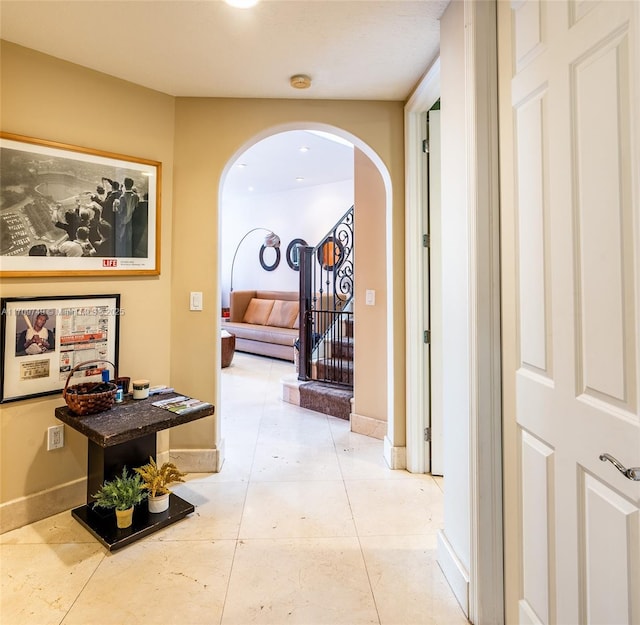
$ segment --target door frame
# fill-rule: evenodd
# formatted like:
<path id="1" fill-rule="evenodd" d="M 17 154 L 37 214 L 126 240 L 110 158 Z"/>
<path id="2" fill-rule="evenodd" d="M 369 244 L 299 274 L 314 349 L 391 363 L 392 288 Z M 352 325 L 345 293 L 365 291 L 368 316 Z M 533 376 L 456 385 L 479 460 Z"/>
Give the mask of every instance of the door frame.
<path id="1" fill-rule="evenodd" d="M 470 621 L 479 624 L 504 622 L 501 371 L 498 152 L 496 3 L 464 0 L 466 147 L 464 157 L 466 165 L 469 214 L 469 348 L 470 360 L 469 451 L 470 493 L 445 493 L 444 497 L 455 496 L 468 498 L 470 509 L 470 550 L 466 607 Z M 422 232 L 422 203 L 426 190 L 421 180 L 421 115 L 433 105 L 439 94 L 441 67 L 438 59 L 431 67 L 405 106 L 406 212 L 405 234 L 406 308 L 407 468 L 413 472 L 424 472 L 426 465 L 423 440 L 427 397 L 423 389 L 422 340 L 423 327 L 422 276 L 422 241 L 412 233 Z M 464 587 L 458 601 L 465 604 Z M 453 588 L 459 580 L 448 578 Z"/>

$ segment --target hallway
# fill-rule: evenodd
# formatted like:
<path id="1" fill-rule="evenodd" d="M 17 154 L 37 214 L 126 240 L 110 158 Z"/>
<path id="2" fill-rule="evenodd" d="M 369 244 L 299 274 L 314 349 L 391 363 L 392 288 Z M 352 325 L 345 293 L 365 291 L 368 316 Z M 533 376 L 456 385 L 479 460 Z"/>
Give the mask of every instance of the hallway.
<path id="1" fill-rule="evenodd" d="M 0 622 L 4 625 L 120 625 L 131 622 L 182 625 L 246 625 L 250 623 L 314 625 L 463 625 L 467 623 L 436 562 L 436 531 L 442 527 L 442 480 L 388 469 L 382 457 L 382 442 L 349 432 L 349 422 L 309 411 L 281 401 L 280 378 L 291 373 L 293 364 L 236 352 L 232 366 L 222 370 L 222 431 L 226 446 L 226 461 L 220 474 L 190 474 L 174 491 L 197 506 L 192 516 L 116 553 L 109 554 L 66 512 L 0 536 L 0 561 L 2 582 Z"/>

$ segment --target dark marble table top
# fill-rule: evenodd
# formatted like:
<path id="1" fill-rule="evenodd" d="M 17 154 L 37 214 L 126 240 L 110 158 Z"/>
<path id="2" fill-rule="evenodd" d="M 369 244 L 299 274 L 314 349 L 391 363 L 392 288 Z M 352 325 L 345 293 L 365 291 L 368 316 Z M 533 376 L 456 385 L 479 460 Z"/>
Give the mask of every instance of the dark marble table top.
<path id="1" fill-rule="evenodd" d="M 127 395 L 122 403 L 116 403 L 111 409 L 90 415 L 80 416 L 75 414 L 65 405 L 55 409 L 56 418 L 85 435 L 90 440 L 102 447 L 108 447 L 133 440 L 165 429 L 200 419 L 214 414 L 215 407 L 210 404 L 200 409 L 181 414 L 176 414 L 168 410 L 151 405 L 156 401 L 178 396 L 177 392 L 170 394 L 156 395 L 144 400 L 134 400 Z"/>

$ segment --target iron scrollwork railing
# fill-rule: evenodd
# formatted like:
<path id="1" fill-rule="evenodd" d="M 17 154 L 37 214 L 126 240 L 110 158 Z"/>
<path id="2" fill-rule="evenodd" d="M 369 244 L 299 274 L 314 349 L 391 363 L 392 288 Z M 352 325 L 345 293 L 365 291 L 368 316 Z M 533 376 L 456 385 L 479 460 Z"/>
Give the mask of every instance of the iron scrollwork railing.
<path id="1" fill-rule="evenodd" d="M 343 350 L 352 351 L 351 341 L 352 314 L 350 310 L 354 287 L 354 207 L 352 206 L 326 235 L 316 247 L 302 247 L 300 258 L 300 299 L 301 323 L 299 343 L 299 380 L 317 379 L 351 386 L 353 382 L 353 373 L 349 357 L 345 358 Z"/>

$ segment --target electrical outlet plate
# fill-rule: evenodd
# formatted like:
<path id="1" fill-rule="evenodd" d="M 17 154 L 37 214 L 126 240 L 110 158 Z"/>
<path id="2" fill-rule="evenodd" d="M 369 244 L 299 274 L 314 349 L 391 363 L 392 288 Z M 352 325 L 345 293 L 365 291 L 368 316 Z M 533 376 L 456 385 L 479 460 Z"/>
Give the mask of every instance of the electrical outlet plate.
<path id="1" fill-rule="evenodd" d="M 48 429 L 47 446 L 48 451 L 61 448 L 64 446 L 64 425 L 58 425 L 54 426 L 50 426 Z"/>

